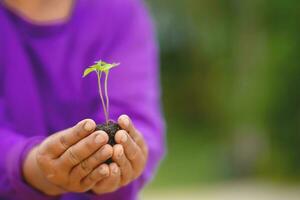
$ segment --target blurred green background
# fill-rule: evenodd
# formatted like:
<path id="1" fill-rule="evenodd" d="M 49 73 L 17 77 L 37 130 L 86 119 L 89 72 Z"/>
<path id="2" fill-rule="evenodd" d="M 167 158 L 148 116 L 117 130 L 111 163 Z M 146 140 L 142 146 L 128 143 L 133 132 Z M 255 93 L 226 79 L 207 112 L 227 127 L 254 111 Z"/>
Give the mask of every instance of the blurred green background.
<path id="1" fill-rule="evenodd" d="M 212 184 L 227 181 L 245 179 L 260 179 L 276 182 L 282 182 L 295 183 L 300 182 L 300 69 L 299 65 L 300 39 L 299 13 L 300 1 L 294 0 L 147 0 L 148 4 L 156 23 L 161 52 L 161 76 L 163 104 L 167 125 L 167 134 L 168 152 L 150 188 L 162 188 L 203 184 Z"/>

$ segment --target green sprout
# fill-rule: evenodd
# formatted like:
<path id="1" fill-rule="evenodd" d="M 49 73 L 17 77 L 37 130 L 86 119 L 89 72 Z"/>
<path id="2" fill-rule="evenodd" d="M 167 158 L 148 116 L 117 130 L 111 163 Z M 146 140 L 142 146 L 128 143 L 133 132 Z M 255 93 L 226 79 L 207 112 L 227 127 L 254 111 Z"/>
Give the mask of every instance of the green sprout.
<path id="1" fill-rule="evenodd" d="M 109 99 L 108 95 L 107 86 L 109 71 L 110 69 L 119 65 L 119 63 L 114 63 L 110 64 L 100 60 L 101 61 L 96 61 L 95 64 L 85 69 L 84 74 L 83 72 L 83 77 L 85 77 L 89 74 L 94 71 L 97 75 L 99 92 L 100 97 L 102 104 L 103 109 L 105 116 L 106 124 L 108 124 L 109 118 Z M 104 71 L 105 75 L 104 88 L 105 98 L 105 102 L 104 99 L 101 84 L 101 77 Z"/>

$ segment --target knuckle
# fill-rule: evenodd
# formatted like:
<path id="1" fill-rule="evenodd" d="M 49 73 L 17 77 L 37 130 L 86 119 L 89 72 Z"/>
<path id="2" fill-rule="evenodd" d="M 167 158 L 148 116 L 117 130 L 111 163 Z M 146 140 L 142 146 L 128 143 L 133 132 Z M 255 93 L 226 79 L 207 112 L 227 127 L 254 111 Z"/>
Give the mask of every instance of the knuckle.
<path id="1" fill-rule="evenodd" d="M 66 140 L 64 135 L 62 135 L 59 137 L 59 141 L 62 146 L 65 150 L 68 148 L 68 144 Z"/>
<path id="2" fill-rule="evenodd" d="M 91 168 L 89 164 L 88 160 L 85 160 L 81 162 L 80 165 L 81 169 L 83 172 L 87 172 L 91 171 Z"/>
<path id="3" fill-rule="evenodd" d="M 69 156 L 67 156 L 70 161 L 73 165 L 75 165 L 80 162 L 80 160 L 76 154 L 74 152 L 73 148 L 70 148 L 67 150 L 68 154 L 67 155 Z"/>

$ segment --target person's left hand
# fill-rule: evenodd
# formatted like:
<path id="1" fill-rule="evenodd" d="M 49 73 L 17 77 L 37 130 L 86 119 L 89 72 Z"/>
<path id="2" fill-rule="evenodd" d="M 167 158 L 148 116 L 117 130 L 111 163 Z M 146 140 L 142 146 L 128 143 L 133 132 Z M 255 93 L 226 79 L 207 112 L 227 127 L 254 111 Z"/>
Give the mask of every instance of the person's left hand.
<path id="1" fill-rule="evenodd" d="M 142 135 L 134 126 L 130 118 L 126 115 L 121 115 L 118 120 L 118 124 L 120 125 L 123 130 L 118 131 L 115 136 L 115 140 L 117 144 L 113 146 L 113 154 L 112 159 L 114 162 L 109 165 L 109 176 L 97 183 L 92 189 L 93 192 L 97 194 L 101 194 L 115 191 L 121 187 L 126 185 L 130 183 L 135 179 L 141 175 L 145 167 L 147 161 L 148 155 L 148 147 Z"/>

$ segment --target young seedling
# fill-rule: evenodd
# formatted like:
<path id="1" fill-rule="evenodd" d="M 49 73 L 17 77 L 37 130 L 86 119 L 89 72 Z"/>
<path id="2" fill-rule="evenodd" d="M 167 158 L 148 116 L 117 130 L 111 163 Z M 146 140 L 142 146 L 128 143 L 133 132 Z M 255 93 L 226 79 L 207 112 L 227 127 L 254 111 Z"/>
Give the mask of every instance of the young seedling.
<path id="1" fill-rule="evenodd" d="M 105 123 L 101 124 L 97 124 L 97 126 L 96 130 L 102 130 L 106 132 L 109 136 L 109 140 L 108 143 L 112 146 L 116 144 L 114 137 L 117 131 L 121 129 L 119 125 L 114 121 L 109 118 L 109 98 L 108 94 L 107 87 L 109 72 L 110 69 L 119 65 L 119 63 L 114 63 L 110 64 L 100 60 L 100 61 L 95 62 L 95 64 L 85 69 L 84 74 L 83 72 L 83 77 L 85 77 L 91 73 L 92 72 L 96 72 L 97 75 L 98 85 L 99 94 L 101 101 L 105 118 Z M 104 97 L 103 95 L 101 82 L 101 78 L 104 72 L 105 76 L 104 83 Z M 107 161 L 110 162 L 112 161 Z"/>

